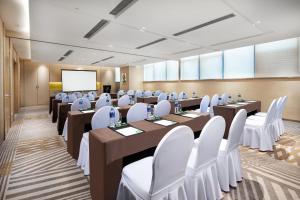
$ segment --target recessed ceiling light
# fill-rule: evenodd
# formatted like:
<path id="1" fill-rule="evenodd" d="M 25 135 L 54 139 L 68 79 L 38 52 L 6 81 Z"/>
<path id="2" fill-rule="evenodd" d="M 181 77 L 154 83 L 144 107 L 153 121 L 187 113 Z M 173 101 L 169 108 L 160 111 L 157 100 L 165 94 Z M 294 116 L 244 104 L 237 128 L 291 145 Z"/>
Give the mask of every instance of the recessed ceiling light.
<path id="1" fill-rule="evenodd" d="M 257 19 L 256 24 L 260 24 L 261 22 L 262 21 L 258 20 Z"/>
<path id="2" fill-rule="evenodd" d="M 139 31 L 144 32 L 146 28 L 144 27 L 143 27 L 139 29 Z"/>
<path id="3" fill-rule="evenodd" d="M 111 45 L 108 45 L 108 47 L 113 48 L 113 45 L 109 44 Z"/>

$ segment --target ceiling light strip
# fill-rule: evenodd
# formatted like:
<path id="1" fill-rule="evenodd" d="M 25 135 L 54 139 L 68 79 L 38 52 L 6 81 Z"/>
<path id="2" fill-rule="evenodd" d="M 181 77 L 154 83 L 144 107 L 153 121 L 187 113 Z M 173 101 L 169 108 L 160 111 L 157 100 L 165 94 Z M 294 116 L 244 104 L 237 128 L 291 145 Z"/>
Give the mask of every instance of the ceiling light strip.
<path id="1" fill-rule="evenodd" d="M 89 39 L 92 37 L 98 32 L 106 26 L 109 22 L 108 20 L 103 19 L 101 20 L 83 37 Z"/>
<path id="2" fill-rule="evenodd" d="M 123 0 L 112 10 L 111 11 L 109 14 L 116 16 L 118 16 L 127 9 L 135 2 L 138 0 Z"/>
<path id="3" fill-rule="evenodd" d="M 64 55 L 64 57 L 66 57 L 73 53 L 73 50 L 68 50 Z"/>
<path id="4" fill-rule="evenodd" d="M 173 36 L 178 36 L 189 32 L 194 31 L 198 29 L 203 28 L 203 27 L 211 25 L 219 22 L 233 17 L 236 16 L 232 13 L 227 15 L 226 15 L 216 19 L 209 21 L 194 27 L 187 29 L 177 33 L 173 34 Z"/>
<path id="5" fill-rule="evenodd" d="M 138 47 L 136 47 L 136 49 L 140 49 L 154 44 L 161 42 L 165 40 L 167 40 L 167 38 L 162 38 L 157 40 L 156 40 L 152 42 L 142 45 Z"/>

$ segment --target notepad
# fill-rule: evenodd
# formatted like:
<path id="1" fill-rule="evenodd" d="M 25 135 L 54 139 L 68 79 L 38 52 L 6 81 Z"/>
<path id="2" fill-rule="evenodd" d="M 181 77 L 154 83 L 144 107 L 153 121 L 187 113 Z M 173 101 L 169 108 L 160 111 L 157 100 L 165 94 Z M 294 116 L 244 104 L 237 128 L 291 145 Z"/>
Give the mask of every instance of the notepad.
<path id="1" fill-rule="evenodd" d="M 160 120 L 152 122 L 154 123 L 165 126 L 169 126 L 177 123 L 177 122 L 166 120 Z"/>
<path id="2" fill-rule="evenodd" d="M 199 117 L 199 115 L 190 113 L 186 113 L 188 114 L 183 114 L 182 116 L 191 118 L 195 118 Z"/>
<path id="3" fill-rule="evenodd" d="M 142 130 L 132 127 L 125 127 L 127 128 L 123 128 L 115 130 L 117 132 L 124 136 L 129 136 L 141 133 L 143 132 Z"/>
<path id="4" fill-rule="evenodd" d="M 83 111 L 80 112 L 84 113 L 92 113 L 96 111 L 93 110 L 87 110 Z"/>

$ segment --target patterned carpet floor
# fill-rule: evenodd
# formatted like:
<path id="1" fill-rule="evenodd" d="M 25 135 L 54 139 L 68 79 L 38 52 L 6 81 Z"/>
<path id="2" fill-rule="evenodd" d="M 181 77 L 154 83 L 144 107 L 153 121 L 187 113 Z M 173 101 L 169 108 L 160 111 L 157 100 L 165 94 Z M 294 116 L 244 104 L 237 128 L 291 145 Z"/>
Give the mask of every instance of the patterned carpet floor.
<path id="1" fill-rule="evenodd" d="M 76 165 L 76 161 L 67 153 L 65 143 L 60 136 L 57 135 L 56 124 L 52 124 L 49 116 L 47 113 L 47 107 L 34 107 L 36 108 L 24 109 L 18 116 L 6 139 L 0 146 L 0 199 L 26 199 L 30 200 L 39 199 L 91 199 L 89 188 L 89 180 Z M 243 181 L 239 183 L 238 188 L 232 188 L 230 192 L 223 194 L 225 200 L 237 199 L 242 200 L 262 199 L 269 200 L 300 200 L 300 123 L 285 121 L 286 132 L 277 143 L 274 147 L 274 152 L 263 152 L 243 147 L 240 148 L 244 175 Z"/>

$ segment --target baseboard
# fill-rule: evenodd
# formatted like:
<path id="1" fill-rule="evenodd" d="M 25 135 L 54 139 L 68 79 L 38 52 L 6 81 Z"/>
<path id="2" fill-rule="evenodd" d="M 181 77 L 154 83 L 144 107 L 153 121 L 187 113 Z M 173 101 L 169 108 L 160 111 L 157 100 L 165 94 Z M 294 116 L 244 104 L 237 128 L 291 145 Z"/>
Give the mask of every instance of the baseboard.
<path id="1" fill-rule="evenodd" d="M 289 121 L 296 122 L 300 123 L 300 120 L 289 119 L 283 118 L 283 120 Z"/>

